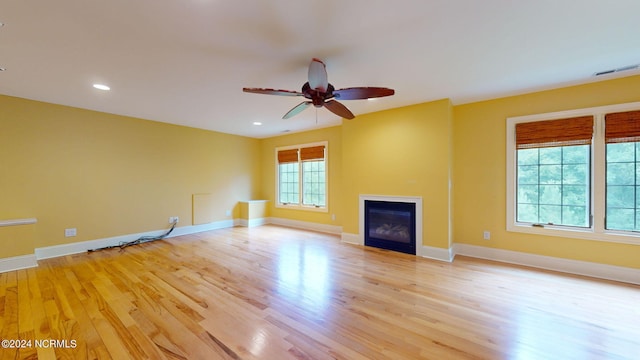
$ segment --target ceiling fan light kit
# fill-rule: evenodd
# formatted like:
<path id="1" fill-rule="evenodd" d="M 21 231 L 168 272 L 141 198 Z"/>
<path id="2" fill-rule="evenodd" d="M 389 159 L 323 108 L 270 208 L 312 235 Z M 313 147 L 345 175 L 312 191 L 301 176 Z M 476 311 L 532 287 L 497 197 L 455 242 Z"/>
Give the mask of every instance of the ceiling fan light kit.
<path id="1" fill-rule="evenodd" d="M 349 109 L 337 100 L 354 100 L 369 99 L 394 95 L 394 90 L 382 87 L 354 87 L 335 90 L 334 86 L 328 82 L 326 67 L 323 61 L 314 57 L 309 65 L 308 76 L 308 80 L 302 87 L 301 92 L 295 91 L 264 88 L 243 88 L 243 92 L 262 94 L 284 96 L 303 96 L 306 100 L 297 105 L 286 113 L 282 119 L 288 119 L 300 113 L 311 105 L 317 108 L 324 107 L 333 113 L 343 118 L 352 119 L 355 117 Z"/>

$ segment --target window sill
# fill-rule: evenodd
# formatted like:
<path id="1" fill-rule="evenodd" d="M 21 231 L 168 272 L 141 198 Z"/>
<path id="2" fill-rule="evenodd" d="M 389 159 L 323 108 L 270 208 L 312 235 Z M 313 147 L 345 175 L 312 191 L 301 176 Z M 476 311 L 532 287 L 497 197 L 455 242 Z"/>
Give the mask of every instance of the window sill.
<path id="1" fill-rule="evenodd" d="M 557 226 L 539 227 L 535 227 L 528 224 L 524 224 L 512 223 L 507 226 L 507 231 L 512 232 L 549 236 L 571 238 L 586 240 L 636 245 L 640 245 L 640 234 L 636 235 L 628 232 L 617 232 L 611 231 L 597 232 L 593 229 L 563 228 Z"/>
<path id="2" fill-rule="evenodd" d="M 278 208 L 283 209 L 298 210 L 314 212 L 320 212 L 327 213 L 329 208 L 325 207 L 317 207 L 300 205 L 294 204 L 296 205 L 288 204 L 276 204 L 275 207 Z"/>

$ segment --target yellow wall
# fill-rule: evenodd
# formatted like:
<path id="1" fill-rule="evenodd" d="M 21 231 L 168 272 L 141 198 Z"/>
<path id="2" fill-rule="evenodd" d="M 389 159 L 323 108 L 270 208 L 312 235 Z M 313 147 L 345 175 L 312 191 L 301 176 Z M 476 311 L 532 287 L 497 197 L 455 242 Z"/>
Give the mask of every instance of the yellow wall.
<path id="1" fill-rule="evenodd" d="M 506 231 L 506 118 L 517 116 L 640 101 L 640 76 L 625 78 L 522 95 L 463 105 L 454 107 L 454 226 L 454 242 L 490 247 L 542 255 L 622 266 L 640 268 L 640 246 L 557 237 L 530 235 Z M 483 230 L 491 231 L 491 240 L 483 240 Z"/>
<path id="2" fill-rule="evenodd" d="M 225 210 L 238 212 L 237 201 L 258 197 L 260 173 L 259 140 L 155 122 L 4 96 L 0 96 L 0 219 L 38 218 L 37 224 L 26 225 L 33 228 L 32 245 L 7 253 L 0 249 L 0 258 L 31 252 L 36 248 L 168 228 L 168 216 L 180 216 L 180 226 L 191 225 L 192 193 L 212 193 L 216 200 L 214 220 L 230 220 Z M 19 242 L 16 229 L 0 228 L 0 244 Z M 64 228 L 77 228 L 77 237 L 64 237 Z"/>
<path id="3" fill-rule="evenodd" d="M 420 196 L 423 200 L 423 244 L 432 247 L 449 248 L 451 239 L 450 222 L 451 202 L 449 188 L 452 154 L 451 105 L 448 99 L 359 116 L 352 120 L 343 122 L 342 185 L 344 197 L 343 202 L 343 231 L 354 235 L 359 233 L 358 219 L 359 195 Z"/>
<path id="4" fill-rule="evenodd" d="M 28 225 L 10 226 L 0 227 L 0 246 L 2 247 L 0 250 L 0 259 L 5 258 L 27 255 L 34 255 L 35 231 L 35 224 L 30 224 Z"/>
<path id="5" fill-rule="evenodd" d="M 262 172 L 261 191 L 264 199 L 268 200 L 268 214 L 272 217 L 330 225 L 339 226 L 342 220 L 342 183 L 343 179 L 342 172 L 342 137 L 341 128 L 337 126 L 310 131 L 279 136 L 261 140 L 261 166 Z M 286 209 L 276 207 L 276 187 L 275 180 L 276 174 L 275 151 L 277 147 L 310 143 L 328 140 L 328 163 L 329 189 L 328 212 Z M 331 215 L 336 215 L 333 221 Z"/>

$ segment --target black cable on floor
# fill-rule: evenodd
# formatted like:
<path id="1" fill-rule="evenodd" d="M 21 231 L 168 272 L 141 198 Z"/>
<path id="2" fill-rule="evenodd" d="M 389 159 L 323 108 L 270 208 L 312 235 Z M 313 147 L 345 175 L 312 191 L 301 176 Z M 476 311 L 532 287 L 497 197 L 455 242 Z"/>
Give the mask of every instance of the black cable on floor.
<path id="1" fill-rule="evenodd" d="M 144 243 L 163 239 L 167 237 L 174 229 L 177 223 L 178 222 L 174 222 L 169 230 L 165 233 L 161 235 L 157 236 L 143 236 L 135 240 L 127 242 L 122 242 L 118 245 L 113 245 L 95 249 L 89 249 L 88 252 L 92 252 L 109 249 L 116 248 L 120 248 L 120 250 L 124 250 L 127 247 Z"/>

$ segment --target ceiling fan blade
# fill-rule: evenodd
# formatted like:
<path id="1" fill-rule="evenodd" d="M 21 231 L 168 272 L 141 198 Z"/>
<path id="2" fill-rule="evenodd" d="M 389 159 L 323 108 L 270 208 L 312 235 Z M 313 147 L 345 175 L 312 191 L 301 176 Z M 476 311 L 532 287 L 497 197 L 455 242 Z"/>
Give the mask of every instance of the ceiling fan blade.
<path id="1" fill-rule="evenodd" d="M 304 110 L 310 105 L 313 103 L 309 101 L 304 101 L 299 104 L 293 108 L 283 116 L 283 119 L 288 119 L 298 114 Z"/>
<path id="2" fill-rule="evenodd" d="M 295 91 L 285 90 L 274 89 L 264 88 L 243 88 L 244 92 L 260 94 L 274 95 L 287 96 L 303 96 L 303 93 Z"/>
<path id="3" fill-rule="evenodd" d="M 394 95 L 395 91 L 392 89 L 380 87 L 354 87 L 350 88 L 346 88 L 332 91 L 336 99 L 347 100 L 352 100 L 373 98 L 389 96 Z"/>
<path id="4" fill-rule="evenodd" d="M 325 64 L 320 60 L 316 58 L 313 58 L 309 66 L 308 75 L 309 84 L 311 89 L 316 90 L 322 92 L 326 92 L 328 87 L 328 79 Z"/>
<path id="5" fill-rule="evenodd" d="M 329 110 L 335 114 L 341 117 L 348 119 L 352 119 L 355 117 L 351 111 L 345 106 L 339 102 L 334 100 L 329 100 L 324 103 L 324 106 Z"/>

